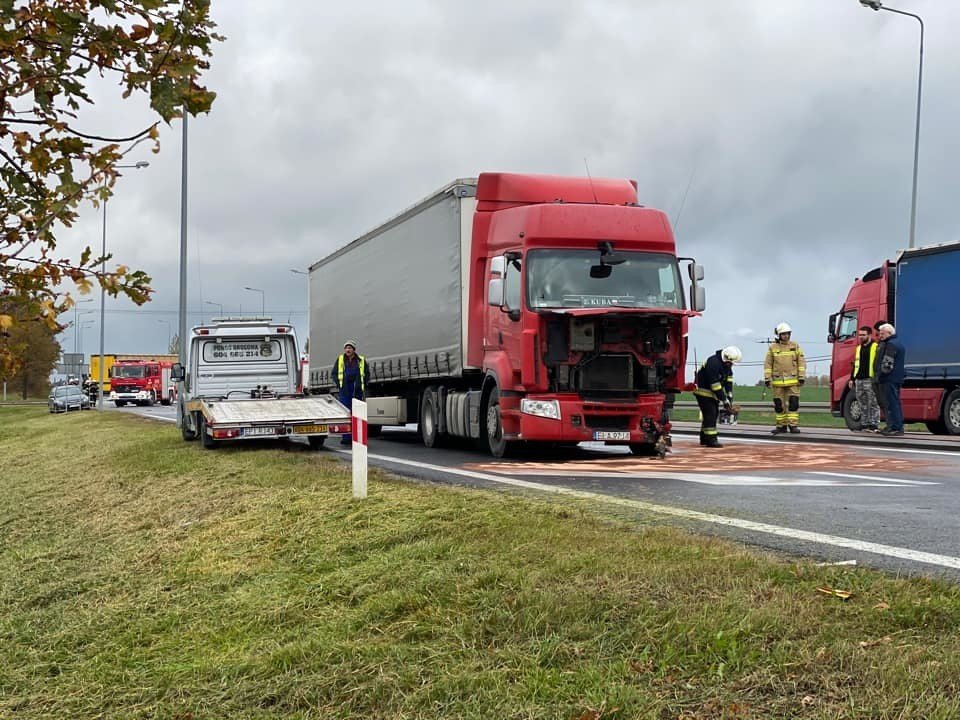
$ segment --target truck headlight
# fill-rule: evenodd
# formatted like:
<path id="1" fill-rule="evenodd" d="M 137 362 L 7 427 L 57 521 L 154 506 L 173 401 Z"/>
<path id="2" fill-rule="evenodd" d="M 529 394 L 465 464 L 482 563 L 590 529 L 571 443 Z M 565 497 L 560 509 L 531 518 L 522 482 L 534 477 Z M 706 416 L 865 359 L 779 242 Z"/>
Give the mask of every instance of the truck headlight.
<path id="1" fill-rule="evenodd" d="M 559 402 L 558 400 L 542 400 L 522 399 L 520 408 L 522 413 L 551 419 L 560 420 L 561 416 Z"/>

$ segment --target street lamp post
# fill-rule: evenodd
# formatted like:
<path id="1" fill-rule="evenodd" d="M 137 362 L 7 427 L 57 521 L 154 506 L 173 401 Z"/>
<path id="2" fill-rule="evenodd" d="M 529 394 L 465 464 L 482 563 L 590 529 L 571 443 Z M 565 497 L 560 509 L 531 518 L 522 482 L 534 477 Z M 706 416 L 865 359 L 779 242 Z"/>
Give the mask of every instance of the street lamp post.
<path id="1" fill-rule="evenodd" d="M 250 291 L 257 292 L 261 294 L 261 317 L 265 317 L 265 292 L 261 289 L 250 287 L 244 287 L 244 289 Z"/>
<path id="2" fill-rule="evenodd" d="M 169 320 L 157 320 L 158 323 L 167 325 L 167 332 L 168 330 L 167 339 L 166 352 L 169 352 L 170 345 L 171 339 L 171 324 Z"/>
<path id="3" fill-rule="evenodd" d="M 924 24 L 921 17 L 913 13 L 907 12 L 884 6 L 879 0 L 859 0 L 861 5 L 875 11 L 883 10 L 897 14 L 914 18 L 918 21 L 920 28 L 919 63 L 918 78 L 915 131 L 911 211 L 909 241 L 909 247 L 914 249 L 917 206 L 918 167 L 922 90 L 924 34 Z"/>
<path id="4" fill-rule="evenodd" d="M 211 301 L 204 301 L 205 304 L 208 304 L 213 306 L 217 306 L 219 309 L 219 317 L 223 317 L 223 305 L 220 303 L 215 302 Z"/>
<path id="5" fill-rule="evenodd" d="M 75 332 L 74 335 L 74 354 L 78 353 L 78 338 L 79 316 L 79 304 L 92 302 L 94 301 L 90 298 L 82 300 L 77 300 L 74 305 L 75 314 L 74 327 Z M 85 315 L 90 311 L 85 311 Z"/>
<path id="6" fill-rule="evenodd" d="M 99 410 L 103 410 L 104 361 L 105 329 L 105 289 L 101 284 L 100 305 L 100 334 L 97 405 Z M 107 233 L 107 199 L 105 198 L 103 202 L 101 269 L 101 278 L 105 275 L 106 241 Z M 141 169 L 150 166 L 148 161 L 139 161 L 133 164 L 113 166 L 116 170 L 128 168 Z"/>

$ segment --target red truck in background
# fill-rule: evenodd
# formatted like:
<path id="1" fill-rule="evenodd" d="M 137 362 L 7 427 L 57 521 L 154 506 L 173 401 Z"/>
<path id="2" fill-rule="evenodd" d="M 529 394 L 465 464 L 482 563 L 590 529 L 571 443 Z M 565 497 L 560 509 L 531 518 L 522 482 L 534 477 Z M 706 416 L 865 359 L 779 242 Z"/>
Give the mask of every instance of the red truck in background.
<path id="1" fill-rule="evenodd" d="M 484 172 L 477 178 L 458 179 L 310 267 L 310 390 L 325 393 L 336 385 L 332 368 L 346 340 L 354 337 L 371 373 L 366 395 L 370 434 L 384 426 L 417 423 L 425 446 L 441 445 L 447 437 L 471 438 L 500 458 L 522 443 L 563 444 L 597 441 L 629 447 L 636 455 L 664 454 L 669 443 L 670 411 L 684 384 L 688 321 L 704 308 L 703 269 L 689 258 L 690 302 L 686 302 L 673 233 L 664 212 L 639 205 L 636 184 L 629 180 Z"/>
<path id="2" fill-rule="evenodd" d="M 879 321 L 893 323 L 906 354 L 906 378 L 900 395 L 905 422 L 923 422 L 933 434 L 960 435 L 960 340 L 950 320 L 956 301 L 956 287 L 960 272 L 960 243 L 949 243 L 901 251 L 895 261 L 887 261 L 855 280 L 840 311 L 830 316 L 828 326 L 828 340 L 832 345 L 831 380 L 831 408 L 834 415 L 842 416 L 850 430 L 861 429 L 860 409 L 853 391 L 848 388 L 854 355 L 857 350 L 857 329 L 863 326 L 873 327 Z"/>
<path id="3" fill-rule="evenodd" d="M 172 362 L 147 360 L 116 360 L 109 369 L 111 387 L 110 398 L 118 408 L 128 403 L 151 406 L 160 401 L 162 405 L 169 405 L 176 400 L 176 386 L 171 377 Z"/>

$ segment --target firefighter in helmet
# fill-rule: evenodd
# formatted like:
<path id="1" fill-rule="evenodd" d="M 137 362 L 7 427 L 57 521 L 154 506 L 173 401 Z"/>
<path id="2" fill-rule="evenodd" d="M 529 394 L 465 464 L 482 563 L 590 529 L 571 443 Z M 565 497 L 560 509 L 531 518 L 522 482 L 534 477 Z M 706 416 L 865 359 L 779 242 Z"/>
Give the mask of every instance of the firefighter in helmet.
<path id="1" fill-rule="evenodd" d="M 700 435 L 700 445 L 710 448 L 718 448 L 722 447 L 718 440 L 717 422 L 721 406 L 729 412 L 733 411 L 731 393 L 733 385 L 733 364 L 741 361 L 742 353 L 737 346 L 729 346 L 720 350 L 706 360 L 696 374 L 697 389 L 693 392 L 700 409 L 702 420 Z"/>
<path id="2" fill-rule="evenodd" d="M 791 327 L 786 323 L 780 323 L 775 329 L 776 341 L 770 344 L 764 363 L 764 385 L 773 389 L 773 399 L 776 425 L 772 432 L 776 434 L 789 433 L 799 433 L 799 402 L 800 388 L 805 382 L 806 367 L 803 353 L 798 343 L 791 341 Z"/>

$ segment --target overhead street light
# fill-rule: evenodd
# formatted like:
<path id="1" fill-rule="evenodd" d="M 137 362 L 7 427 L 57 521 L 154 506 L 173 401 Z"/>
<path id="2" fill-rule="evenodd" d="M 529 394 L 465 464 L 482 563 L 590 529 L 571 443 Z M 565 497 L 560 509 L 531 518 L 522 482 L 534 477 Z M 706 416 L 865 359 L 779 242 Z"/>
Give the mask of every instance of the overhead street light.
<path id="1" fill-rule="evenodd" d="M 74 308 L 75 312 L 74 327 L 75 332 L 74 335 L 74 354 L 78 353 L 78 346 L 77 329 L 79 325 L 78 319 L 79 317 L 79 304 L 93 302 L 93 298 L 89 298 L 75 301 Z M 85 315 L 92 311 L 84 311 Z"/>
<path id="2" fill-rule="evenodd" d="M 208 304 L 219 308 L 218 315 L 219 317 L 223 317 L 223 304 L 211 301 L 204 301 L 205 304 Z"/>
<path id="3" fill-rule="evenodd" d="M 245 286 L 244 289 L 248 291 L 257 292 L 261 294 L 261 317 L 266 317 L 265 312 L 265 292 L 261 289 L 250 287 Z"/>
<path id="4" fill-rule="evenodd" d="M 104 359 L 105 331 L 105 289 L 101 284 L 100 303 L 100 331 L 98 381 L 97 406 L 99 411 L 103 409 Z M 103 200 L 103 205 L 101 278 L 105 275 L 106 240 L 107 236 L 107 199 Z M 114 169 L 141 169 L 150 166 L 148 161 L 138 161 L 134 164 L 114 165 Z"/>
<path id="5" fill-rule="evenodd" d="M 924 33 L 924 24 L 921 17 L 913 13 L 907 12 L 884 6 L 879 0 L 858 0 L 863 7 L 877 11 L 882 10 L 916 19 L 920 27 L 919 63 L 918 76 L 915 131 L 912 192 L 909 243 L 909 248 L 915 248 L 915 235 L 917 206 L 918 166 L 922 89 Z"/>

